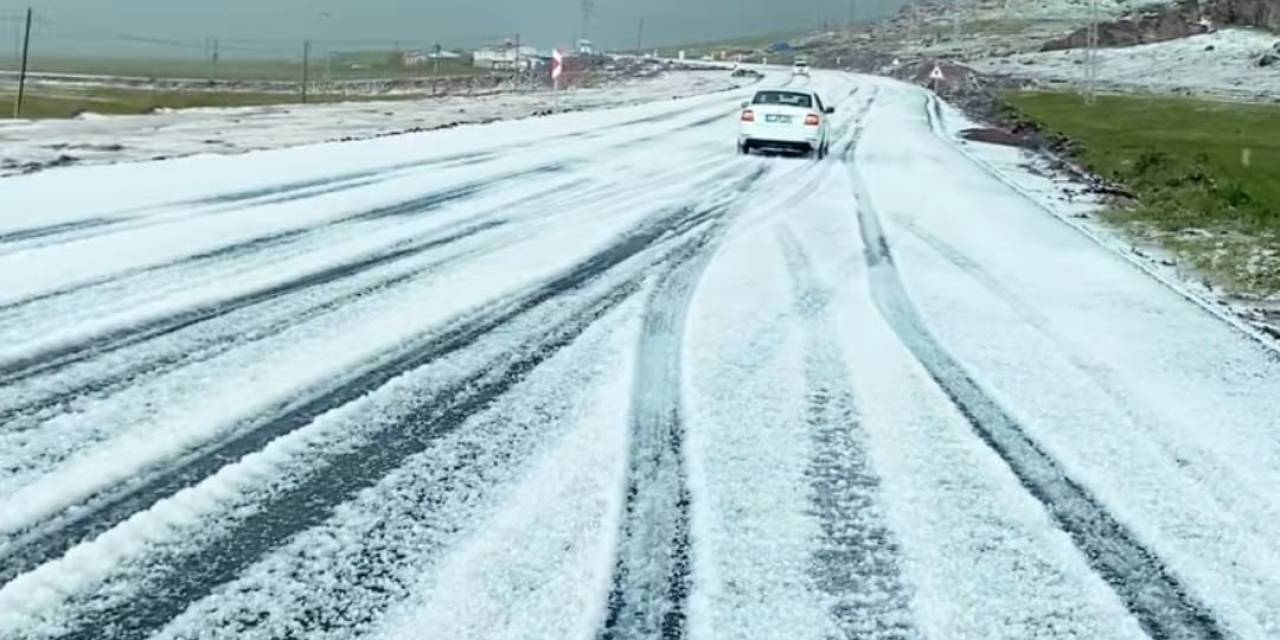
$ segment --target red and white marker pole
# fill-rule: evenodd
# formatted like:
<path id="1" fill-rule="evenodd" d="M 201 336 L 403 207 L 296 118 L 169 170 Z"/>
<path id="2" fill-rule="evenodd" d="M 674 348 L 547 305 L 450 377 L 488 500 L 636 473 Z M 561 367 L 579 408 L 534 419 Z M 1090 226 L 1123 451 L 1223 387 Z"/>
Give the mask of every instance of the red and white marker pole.
<path id="1" fill-rule="evenodd" d="M 553 82 L 553 91 L 555 103 L 554 110 L 559 113 L 559 86 L 560 78 L 563 73 L 563 54 L 556 48 L 552 53 L 551 75 Z"/>

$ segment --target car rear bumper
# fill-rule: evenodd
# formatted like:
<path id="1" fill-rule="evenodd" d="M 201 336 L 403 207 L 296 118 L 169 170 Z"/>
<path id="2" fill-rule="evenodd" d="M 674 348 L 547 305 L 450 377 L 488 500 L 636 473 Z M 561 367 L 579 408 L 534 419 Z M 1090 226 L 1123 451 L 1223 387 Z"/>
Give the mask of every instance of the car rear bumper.
<path id="1" fill-rule="evenodd" d="M 806 131 L 793 133 L 785 131 L 763 131 L 755 132 L 747 131 L 739 134 L 739 145 L 751 144 L 754 148 L 780 148 L 809 150 L 817 148 L 820 144 L 821 134 L 815 129 L 811 132 Z"/>
<path id="2" fill-rule="evenodd" d="M 749 146 L 754 150 L 803 153 L 808 153 L 817 149 L 819 145 L 818 140 L 774 140 L 751 138 L 744 138 L 739 141 L 740 146 Z"/>

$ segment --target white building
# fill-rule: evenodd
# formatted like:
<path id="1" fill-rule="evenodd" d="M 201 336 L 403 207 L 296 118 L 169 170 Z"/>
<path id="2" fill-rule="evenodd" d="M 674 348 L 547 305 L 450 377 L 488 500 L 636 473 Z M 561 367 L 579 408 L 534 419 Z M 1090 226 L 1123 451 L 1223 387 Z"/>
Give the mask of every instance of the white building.
<path id="1" fill-rule="evenodd" d="M 416 50 L 406 51 L 402 53 L 402 62 L 404 66 L 409 67 L 423 66 L 437 59 L 446 60 L 462 58 L 462 54 L 445 50 L 437 52 L 433 50 L 428 51 Z"/>
<path id="2" fill-rule="evenodd" d="M 490 47 L 479 49 L 473 53 L 473 65 L 480 68 L 497 69 L 515 69 L 518 60 L 522 66 L 527 68 L 531 66 L 540 54 L 535 47 L 527 46 L 513 46 Z"/>
<path id="3" fill-rule="evenodd" d="M 430 58 L 425 52 L 414 50 L 416 51 L 406 51 L 402 53 L 402 65 L 408 67 L 414 67 L 421 66 L 427 63 Z"/>

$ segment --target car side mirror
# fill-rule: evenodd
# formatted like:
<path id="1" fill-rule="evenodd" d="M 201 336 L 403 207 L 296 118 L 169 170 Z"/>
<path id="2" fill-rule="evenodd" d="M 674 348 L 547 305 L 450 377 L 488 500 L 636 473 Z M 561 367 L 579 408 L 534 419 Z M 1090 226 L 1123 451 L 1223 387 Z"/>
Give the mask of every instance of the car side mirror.
<path id="1" fill-rule="evenodd" d="M 835 107 L 827 107 L 824 109 L 824 113 L 830 115 L 830 114 L 834 114 L 836 111 Z"/>
<path id="2" fill-rule="evenodd" d="M 750 101 L 743 101 L 740 106 L 744 109 L 748 108 L 750 105 Z"/>

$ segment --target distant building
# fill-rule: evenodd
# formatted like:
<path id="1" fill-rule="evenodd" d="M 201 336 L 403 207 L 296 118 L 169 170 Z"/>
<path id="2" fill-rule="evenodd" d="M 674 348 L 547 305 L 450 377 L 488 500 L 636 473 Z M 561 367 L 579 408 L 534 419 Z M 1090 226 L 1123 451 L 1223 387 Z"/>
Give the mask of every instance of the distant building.
<path id="1" fill-rule="evenodd" d="M 535 47 L 527 46 L 512 46 L 488 47 L 477 50 L 473 54 L 473 63 L 475 67 L 498 70 L 514 70 L 518 62 L 524 68 L 530 68 L 539 56 L 539 52 Z"/>
<path id="2" fill-rule="evenodd" d="M 580 39 L 577 43 L 577 52 L 581 55 L 591 55 L 595 52 L 591 41 L 587 39 Z"/>
<path id="3" fill-rule="evenodd" d="M 406 51 L 402 53 L 402 64 L 406 67 L 415 67 L 425 65 L 431 58 L 428 54 L 416 50 L 414 51 Z"/>
<path id="4" fill-rule="evenodd" d="M 415 50 L 403 52 L 402 57 L 402 62 L 404 66 L 409 67 L 422 66 L 438 58 L 442 60 L 458 59 L 464 56 L 460 53 L 444 50 L 437 52 L 433 50 L 427 51 Z"/>

